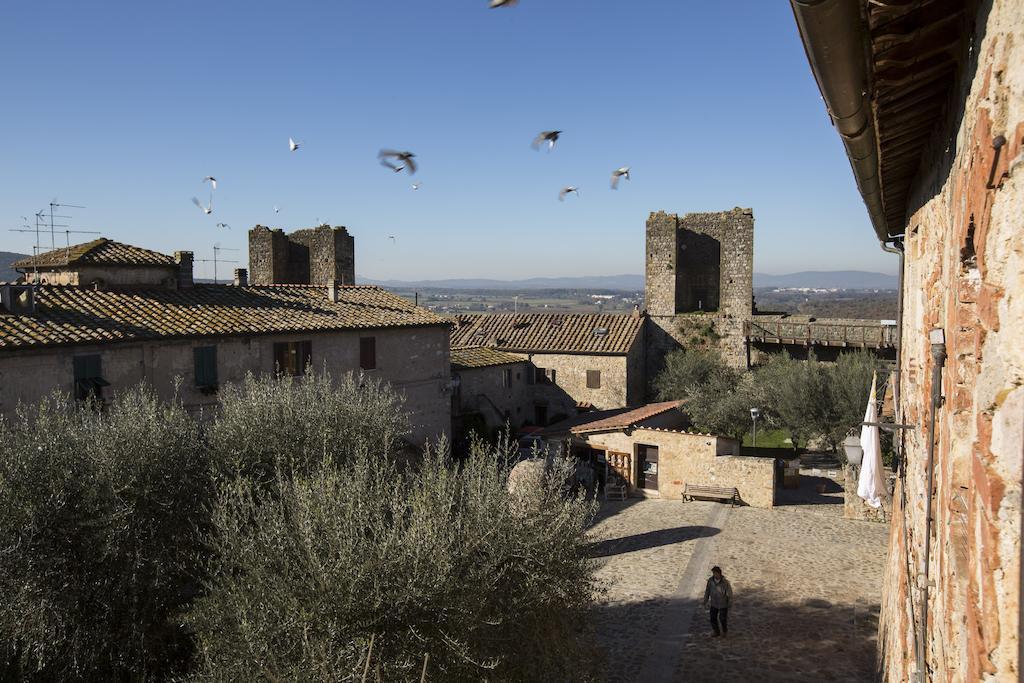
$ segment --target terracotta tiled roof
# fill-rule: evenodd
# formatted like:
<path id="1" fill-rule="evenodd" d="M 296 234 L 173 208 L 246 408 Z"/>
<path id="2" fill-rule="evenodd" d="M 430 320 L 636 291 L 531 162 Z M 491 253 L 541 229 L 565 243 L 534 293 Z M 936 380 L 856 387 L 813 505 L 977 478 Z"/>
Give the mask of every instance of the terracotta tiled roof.
<path id="1" fill-rule="evenodd" d="M 378 287 L 366 286 L 349 286 L 340 288 L 338 303 L 328 301 L 325 287 L 304 285 L 251 286 L 201 285 L 183 289 L 151 289 L 100 291 L 68 286 L 43 286 L 37 288 L 35 313 L 11 315 L 0 310 L 0 350 L 64 345 L 160 339 L 422 326 L 451 324 L 448 320 Z"/>
<path id="2" fill-rule="evenodd" d="M 662 414 L 671 410 L 678 409 L 681 404 L 678 400 L 658 403 L 649 404 L 636 408 L 623 408 L 579 414 L 545 428 L 544 434 L 572 433 L 579 434 L 592 432 L 616 430 L 636 426 L 643 421 Z"/>
<path id="3" fill-rule="evenodd" d="M 164 266 L 176 266 L 174 258 L 165 254 L 118 242 L 102 237 L 90 242 L 57 249 L 17 261 L 11 267 L 23 269 L 36 267 L 43 268 L 64 267 L 74 265 Z"/>
<path id="4" fill-rule="evenodd" d="M 519 352 L 582 353 L 623 355 L 627 353 L 636 339 L 643 324 L 643 318 L 625 314 L 465 314 L 456 316 L 451 338 L 453 347 L 478 346 L 491 346 L 500 350 Z"/>
<path id="5" fill-rule="evenodd" d="M 525 361 L 525 357 L 501 351 L 487 347 L 464 347 L 451 349 L 451 363 L 454 368 L 461 369 L 479 368 L 517 363 Z"/>

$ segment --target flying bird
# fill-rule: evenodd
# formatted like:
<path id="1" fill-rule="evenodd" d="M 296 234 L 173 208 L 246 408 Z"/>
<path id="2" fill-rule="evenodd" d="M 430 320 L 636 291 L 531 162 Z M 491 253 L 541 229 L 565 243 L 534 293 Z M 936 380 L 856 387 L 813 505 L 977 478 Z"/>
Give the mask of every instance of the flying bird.
<path id="1" fill-rule="evenodd" d="M 211 176 L 207 176 L 203 178 L 203 182 L 210 182 L 212 190 L 215 190 L 217 186 L 217 179 Z"/>
<path id="2" fill-rule="evenodd" d="M 206 214 L 208 215 L 212 213 L 212 196 L 209 205 L 205 206 L 194 196 L 191 201 Z"/>
<path id="3" fill-rule="evenodd" d="M 280 212 L 280 208 L 279 207 L 275 205 L 273 208 L 275 214 L 277 214 Z"/>
<path id="4" fill-rule="evenodd" d="M 417 182 L 412 184 L 412 188 L 415 192 L 416 191 L 421 188 L 422 183 L 421 182 Z"/>
<path id="5" fill-rule="evenodd" d="M 230 229 L 231 227 L 230 225 L 222 222 L 216 223 L 216 227 L 221 228 L 225 228 Z"/>
<path id="6" fill-rule="evenodd" d="M 406 151 L 400 151 L 385 149 L 381 149 L 378 155 L 381 164 L 397 173 L 403 170 L 407 170 L 410 175 L 415 173 L 417 169 L 416 163 L 412 159 L 416 156 L 412 152 Z M 394 158 L 395 162 L 389 161 Z"/>
<path id="7" fill-rule="evenodd" d="M 559 201 L 564 201 L 565 196 L 571 193 L 575 193 L 578 198 L 579 195 L 578 188 L 574 186 L 566 186 L 561 189 L 559 193 Z"/>
<path id="8" fill-rule="evenodd" d="M 289 137 L 289 148 L 291 152 L 295 151 L 300 148 L 300 143 L 293 140 L 293 138 Z"/>
<path id="9" fill-rule="evenodd" d="M 396 238 L 394 235 L 390 235 L 389 234 L 388 239 L 392 240 L 393 244 L 397 245 Z"/>
<path id="10" fill-rule="evenodd" d="M 613 172 L 611 176 L 611 189 L 615 190 L 617 189 L 620 178 L 625 177 L 626 181 L 630 179 L 630 167 L 621 167 Z"/>
<path id="11" fill-rule="evenodd" d="M 489 8 L 493 9 L 503 7 L 510 7 L 514 6 L 518 4 L 518 0 L 490 0 L 489 4 Z"/>
<path id="12" fill-rule="evenodd" d="M 549 153 L 552 150 L 562 131 L 543 131 L 535 138 L 531 145 L 536 150 L 546 141 Z"/>

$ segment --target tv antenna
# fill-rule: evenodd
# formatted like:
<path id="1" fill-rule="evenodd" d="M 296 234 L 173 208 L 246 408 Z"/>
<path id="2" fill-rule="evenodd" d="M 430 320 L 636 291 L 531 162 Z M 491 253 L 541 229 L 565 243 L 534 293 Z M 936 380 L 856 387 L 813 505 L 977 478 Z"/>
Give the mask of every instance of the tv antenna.
<path id="1" fill-rule="evenodd" d="M 202 263 L 213 263 L 214 284 L 218 284 L 217 265 L 219 263 L 238 263 L 238 260 L 220 259 L 220 252 L 227 251 L 240 251 L 240 249 L 234 248 L 228 248 L 220 247 L 219 244 L 215 244 L 213 248 L 213 259 L 198 259 L 195 261 Z"/>
<path id="2" fill-rule="evenodd" d="M 78 205 L 58 203 L 55 197 L 49 204 L 49 211 L 51 238 L 51 249 L 55 249 L 55 227 L 70 227 L 67 225 L 54 225 L 54 218 L 71 218 L 71 216 L 65 215 L 58 215 L 53 212 L 56 207 L 76 208 L 83 209 L 88 208 L 86 207 Z"/>

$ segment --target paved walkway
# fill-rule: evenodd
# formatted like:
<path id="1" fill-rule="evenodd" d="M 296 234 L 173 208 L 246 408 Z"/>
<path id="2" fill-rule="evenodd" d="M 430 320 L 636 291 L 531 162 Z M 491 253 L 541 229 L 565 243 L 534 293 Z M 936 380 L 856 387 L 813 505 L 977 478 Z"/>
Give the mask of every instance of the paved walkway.
<path id="1" fill-rule="evenodd" d="M 606 588 L 596 618 L 597 642 L 605 656 L 609 681 L 830 681 L 860 683 L 873 680 L 876 630 L 888 529 L 885 525 L 845 520 L 814 505 L 789 506 L 766 510 L 704 502 L 634 500 L 605 504 L 592 532 L 600 577 Z M 718 563 L 734 586 L 735 604 L 729 615 L 730 633 L 726 639 L 711 638 L 707 615 L 700 603 L 710 567 Z"/>

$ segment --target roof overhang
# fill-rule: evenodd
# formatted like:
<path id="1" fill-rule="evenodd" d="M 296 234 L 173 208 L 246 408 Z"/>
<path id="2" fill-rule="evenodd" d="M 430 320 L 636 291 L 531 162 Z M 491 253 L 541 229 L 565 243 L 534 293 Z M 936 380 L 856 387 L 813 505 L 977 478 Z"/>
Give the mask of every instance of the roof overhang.
<path id="1" fill-rule="evenodd" d="M 912 184 L 920 168 L 922 153 L 946 112 L 970 36 L 969 23 L 974 14 L 975 0 L 790 0 L 807 57 L 831 118 L 844 143 L 858 187 L 879 241 L 888 241 L 904 232 Z"/>

